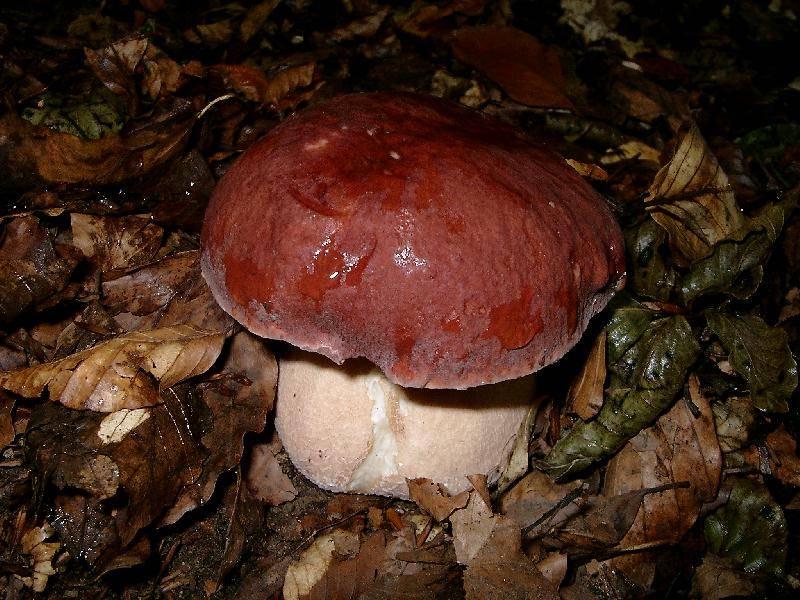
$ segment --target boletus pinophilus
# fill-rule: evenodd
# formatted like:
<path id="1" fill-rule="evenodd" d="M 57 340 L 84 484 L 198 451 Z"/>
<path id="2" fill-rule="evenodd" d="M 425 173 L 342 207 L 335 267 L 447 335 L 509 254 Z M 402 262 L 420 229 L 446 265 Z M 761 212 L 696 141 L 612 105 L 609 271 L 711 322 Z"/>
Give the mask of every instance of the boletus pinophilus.
<path id="1" fill-rule="evenodd" d="M 601 311 L 624 278 L 624 248 L 620 229 L 603 199 L 559 156 L 511 127 L 442 99 L 406 93 L 371 93 L 340 96 L 293 115 L 246 151 L 219 182 L 207 211 L 202 237 L 202 272 L 220 306 L 252 332 L 296 347 L 281 359 L 275 425 L 296 468 L 317 484 L 330 490 L 407 496 L 406 478 L 429 477 L 454 494 L 470 486 L 464 475 L 484 473 L 495 479 L 533 400 L 533 372 L 559 359 L 578 341 L 592 316 Z"/>

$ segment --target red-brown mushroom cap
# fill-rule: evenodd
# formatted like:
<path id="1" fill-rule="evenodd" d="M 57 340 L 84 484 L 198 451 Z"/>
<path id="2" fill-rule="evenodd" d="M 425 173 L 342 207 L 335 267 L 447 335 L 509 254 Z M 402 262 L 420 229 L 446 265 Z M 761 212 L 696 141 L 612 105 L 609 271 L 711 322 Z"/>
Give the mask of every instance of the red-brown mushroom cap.
<path id="1" fill-rule="evenodd" d="M 391 381 L 406 387 L 463 388 L 520 377 L 557 360 L 578 341 L 591 317 L 603 308 L 625 275 L 622 233 L 603 199 L 557 155 L 525 138 L 512 128 L 446 101 L 414 94 L 374 93 L 341 96 L 287 119 L 244 153 L 219 183 L 207 211 L 203 234 L 203 273 L 220 305 L 252 332 L 322 354 L 339 363 L 349 358 L 365 357 L 380 367 Z"/>

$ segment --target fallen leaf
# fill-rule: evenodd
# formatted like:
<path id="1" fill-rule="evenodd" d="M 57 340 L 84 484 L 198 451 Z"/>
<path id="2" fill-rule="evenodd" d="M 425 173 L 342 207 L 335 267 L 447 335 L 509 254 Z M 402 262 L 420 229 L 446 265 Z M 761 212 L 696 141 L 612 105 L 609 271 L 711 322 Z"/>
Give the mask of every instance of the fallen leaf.
<path id="1" fill-rule="evenodd" d="M 699 354 L 700 348 L 686 318 L 682 316 L 663 317 L 635 302 L 626 304 L 624 298 L 615 300 L 607 330 L 607 356 L 610 378 L 605 400 L 599 413 L 592 421 L 578 421 L 568 434 L 560 439 L 541 463 L 542 467 L 557 478 L 578 472 L 614 453 L 646 426 L 654 422 L 661 413 L 668 408 L 683 387 L 689 369 Z"/>
<path id="2" fill-rule="evenodd" d="M 738 450 L 744 447 L 748 442 L 751 430 L 756 421 L 756 410 L 748 396 L 733 396 L 719 402 L 715 402 L 712 406 L 717 434 L 721 450 L 726 453 Z"/>
<path id="3" fill-rule="evenodd" d="M 769 454 L 770 473 L 787 486 L 800 487 L 800 458 L 797 453 L 797 442 L 785 428 L 782 424 L 780 427 L 767 436 L 765 444 Z"/>
<path id="4" fill-rule="evenodd" d="M 235 335 L 231 340 L 224 360 L 211 380 L 200 385 L 200 397 L 212 416 L 211 427 L 201 436 L 201 443 L 208 451 L 208 456 L 203 465 L 201 474 L 184 489 L 174 507 L 162 520 L 162 525 L 174 523 L 184 514 L 209 500 L 214 491 L 219 474 L 239 465 L 244 449 L 244 436 L 249 432 L 260 432 L 265 427 L 267 414 L 271 411 L 275 397 L 278 372 L 277 362 L 262 339 L 244 331 Z"/>
<path id="5" fill-rule="evenodd" d="M 116 271 L 130 271 L 151 261 L 160 248 L 164 233 L 162 228 L 154 224 L 147 216 L 109 217 L 73 213 L 70 215 L 73 244 L 103 272 L 111 274 L 107 278 L 112 279 Z"/>
<path id="6" fill-rule="evenodd" d="M 446 520 L 454 511 L 465 507 L 469 499 L 469 492 L 465 491 L 455 496 L 450 496 L 440 485 L 427 478 L 407 479 L 410 500 L 414 502 L 422 509 L 429 514 L 438 522 Z"/>
<path id="7" fill-rule="evenodd" d="M 708 553 L 695 571 L 692 581 L 692 596 L 701 598 L 705 600 L 721 600 L 733 597 L 750 597 L 756 594 L 756 586 L 751 575 L 737 569 L 733 561 Z"/>
<path id="8" fill-rule="evenodd" d="M 298 493 L 295 487 L 283 471 L 277 457 L 281 449 L 281 444 L 277 434 L 273 434 L 272 442 L 255 444 L 251 449 L 250 462 L 246 476 L 246 483 L 251 494 L 254 498 L 271 505 L 278 505 L 293 500 Z"/>
<path id="9" fill-rule="evenodd" d="M 548 475 L 537 470 L 533 470 L 505 494 L 501 497 L 500 509 L 503 514 L 513 519 L 523 528 L 530 526 L 537 521 L 582 485 L 579 481 L 563 483 L 555 483 Z"/>
<path id="10" fill-rule="evenodd" d="M 376 34 L 391 11 L 387 6 L 378 10 L 373 14 L 355 20 L 342 27 L 336 29 L 330 32 L 319 35 L 324 42 L 330 44 L 337 44 L 352 40 L 358 37 L 367 38 L 371 37 Z"/>
<path id="11" fill-rule="evenodd" d="M 92 567 L 103 568 L 106 562 L 120 553 L 120 541 L 113 517 L 104 510 L 98 501 L 90 496 L 78 495 L 60 495 L 55 499 L 53 526 L 57 531 L 65 549 L 73 556 L 78 557 Z"/>
<path id="12" fill-rule="evenodd" d="M 285 577 L 283 589 L 283 595 L 286 600 L 298 600 L 308 596 L 319 581 L 323 580 L 328 570 L 334 561 L 338 546 L 341 550 L 358 542 L 358 534 L 338 529 L 317 537 L 309 548 L 302 552 L 298 560 L 288 567 Z"/>
<path id="13" fill-rule="evenodd" d="M 497 493 L 503 493 L 514 483 L 522 477 L 528 472 L 530 465 L 529 448 L 532 430 L 536 415 L 538 414 L 538 405 L 530 408 L 524 420 L 521 422 L 514 441 L 514 446 L 506 464 L 503 468 L 497 483 Z M 488 493 L 483 497 L 487 504 L 490 504 L 487 499 Z M 473 481 L 473 486 L 478 489 Z M 485 481 L 482 489 L 485 489 Z"/>
<path id="14" fill-rule="evenodd" d="M 134 332 L 122 335 L 64 359 L 7 373 L 0 373 L 0 387 L 29 398 L 39 397 L 47 388 L 51 399 L 71 408 L 86 409 L 102 412 L 112 412 L 125 408 L 132 409 L 159 403 L 158 387 L 167 388 L 188 378 L 205 372 L 215 361 L 220 352 L 225 338 L 223 334 L 203 331 L 187 326 L 173 326 L 142 332 Z"/>
<path id="15" fill-rule="evenodd" d="M 399 11 L 394 13 L 394 20 L 402 31 L 418 37 L 425 38 L 435 32 L 437 27 L 441 21 L 455 14 L 462 14 L 473 16 L 481 14 L 489 0 L 449 0 L 440 4 L 416 2 L 405 12 Z"/>
<path id="16" fill-rule="evenodd" d="M 706 518 L 704 530 L 709 550 L 719 556 L 730 559 L 740 568 L 750 574 L 762 572 L 778 577 L 783 576 L 787 553 L 787 523 L 782 510 L 772 497 L 766 487 L 755 481 L 739 478 L 734 481 L 728 501 L 724 506 Z"/>
<path id="17" fill-rule="evenodd" d="M 22 553 L 30 556 L 32 575 L 20 578 L 26 586 L 30 587 L 35 593 L 40 593 L 45 590 L 49 577 L 56 574 L 52 564 L 53 559 L 61 544 L 57 542 L 47 542 L 46 540 L 52 537 L 55 532 L 49 524 L 45 523 L 41 526 L 29 528 L 20 539 L 20 546 Z"/>
<path id="18" fill-rule="evenodd" d="M 266 0 L 256 4 L 249 9 L 239 27 L 239 37 L 242 42 L 246 43 L 257 33 L 261 30 L 267 21 L 270 15 L 280 2 L 280 0 Z"/>
<path id="19" fill-rule="evenodd" d="M 513 27 L 499 26 L 480 26 L 457 30 L 451 41 L 453 52 L 457 59 L 475 68 L 500 86 L 513 100 L 530 106 L 551 108 L 572 109 L 573 105 L 564 92 L 565 84 L 558 55 L 554 50 L 543 45 L 531 35 Z"/>
<path id="20" fill-rule="evenodd" d="M 137 315 L 148 315 L 164 307 L 176 295 L 178 290 L 187 285 L 189 279 L 197 276 L 197 266 L 199 258 L 199 251 L 189 251 L 167 257 L 149 265 L 144 266 L 127 275 L 102 283 L 103 298 L 102 303 L 114 314 L 127 312 Z"/>
<path id="21" fill-rule="evenodd" d="M 594 417 L 602 407 L 604 387 L 606 376 L 606 332 L 602 331 L 595 340 L 578 377 L 573 381 L 568 392 L 565 410 L 568 414 L 574 414 L 585 421 Z"/>
<path id="22" fill-rule="evenodd" d="M 680 482 L 688 482 L 689 486 L 646 496 L 631 527 L 619 544 L 620 548 L 631 548 L 653 543 L 672 544 L 679 542 L 694 524 L 704 503 L 712 501 L 716 496 L 721 477 L 722 457 L 715 433 L 713 417 L 709 403 L 700 392 L 698 379 L 693 375 L 689 380 L 690 399 L 699 412 L 696 417 L 688 408 L 686 402 L 678 402 L 650 428 L 644 430 L 631 440 L 609 463 L 604 484 L 604 495 L 617 495 L 639 489 Z M 643 589 L 650 589 L 655 576 L 655 559 L 646 552 L 612 558 L 608 562 L 611 568 L 619 570 Z"/>
<path id="23" fill-rule="evenodd" d="M 222 77 L 228 87 L 242 94 L 246 99 L 264 105 L 279 106 L 291 93 L 312 83 L 315 70 L 315 62 L 284 67 L 268 77 L 261 69 L 247 65 L 216 65 L 210 70 Z"/>
<path id="24" fill-rule="evenodd" d="M 536 563 L 536 567 L 549 582 L 558 590 L 566 575 L 568 566 L 568 554 L 557 552 L 551 552 L 543 559 Z"/>
<path id="25" fill-rule="evenodd" d="M 0 322 L 5 323 L 9 322 L 30 308 L 34 308 L 43 303 L 66 287 L 75 264 L 71 261 L 63 258 L 58 254 L 46 230 L 40 226 L 38 218 L 31 216 L 11 220 L 5 224 L 0 252 Z"/>
<path id="26" fill-rule="evenodd" d="M 134 115 L 138 113 L 139 101 L 134 73 L 144 56 L 148 45 L 148 40 L 140 36 L 133 36 L 121 40 L 98 50 L 87 48 L 83 49 L 88 64 L 98 78 L 110 91 L 125 98 L 129 114 Z"/>
<path id="27" fill-rule="evenodd" d="M 534 563 L 523 554 L 521 547 L 522 540 L 519 527 L 511 520 L 498 516 L 490 536 L 484 545 L 469 563 L 464 574 L 464 588 L 467 599 L 508 600 L 555 600 L 559 598 L 557 586 L 548 581 Z"/>
<path id="28" fill-rule="evenodd" d="M 788 345 L 787 336 L 783 329 L 771 327 L 757 316 L 726 313 L 718 310 L 710 310 L 705 312 L 709 327 L 729 352 L 729 361 L 733 369 L 747 381 L 752 401 L 757 408 L 763 411 L 785 412 L 789 409 L 787 402 L 798 385 L 797 364 Z"/>
<path id="29" fill-rule="evenodd" d="M 706 257 L 717 243 L 732 236 L 746 223 L 736 202 L 728 179 L 703 138 L 697 126 L 693 124 L 681 139 L 672 158 L 657 174 L 645 199 L 649 213 L 668 233 L 670 245 L 678 256 L 690 262 Z"/>
<path id="30" fill-rule="evenodd" d="M 631 10 L 629 3 L 606 0 L 562 0 L 561 5 L 563 13 L 559 21 L 569 26 L 574 32 L 582 37 L 585 44 L 589 45 L 606 40 L 618 43 L 624 52 L 629 58 L 633 58 L 645 49 L 641 42 L 634 41 L 618 33 L 618 25 L 621 17 L 625 17 Z"/>
<path id="31" fill-rule="evenodd" d="M 497 521 L 490 506 L 486 504 L 479 493 L 472 491 L 469 495 L 469 499 L 465 507 L 454 512 L 450 517 L 453 533 L 453 540 L 457 561 L 461 564 L 469 564 L 489 539 Z"/>

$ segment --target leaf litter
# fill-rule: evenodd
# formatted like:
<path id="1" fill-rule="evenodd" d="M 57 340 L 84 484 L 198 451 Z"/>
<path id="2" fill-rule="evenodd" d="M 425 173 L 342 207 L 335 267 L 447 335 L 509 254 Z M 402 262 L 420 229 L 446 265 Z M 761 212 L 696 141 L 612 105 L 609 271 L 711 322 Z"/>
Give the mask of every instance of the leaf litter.
<path id="1" fill-rule="evenodd" d="M 7 96 L 0 119 L 2 213 L 0 224 L 0 443 L 0 583 L 19 597 L 122 597 L 449 598 L 613 598 L 671 594 L 709 598 L 796 594 L 800 577 L 791 500 L 799 486 L 796 357 L 800 341 L 794 294 L 800 285 L 797 202 L 800 167 L 790 77 L 769 53 L 796 54 L 797 25 L 778 4 L 737 3 L 724 11 L 567 0 L 542 7 L 499 1 L 309 3 L 303 1 L 202 4 L 189 13 L 164 0 L 142 0 L 43 12 L 38 5 L 0 10 L 0 74 Z M 474 489 L 451 498 L 435 480 L 409 480 L 411 502 L 325 493 L 296 473 L 271 426 L 277 376 L 276 347 L 240 330 L 216 304 L 198 270 L 198 231 L 214 184 L 241 151 L 293 112 L 337 93 L 369 89 L 403 89 L 445 96 L 543 137 L 609 199 L 626 233 L 628 287 L 594 323 L 581 347 L 541 374 L 542 407 L 525 420 L 499 486 L 487 487 L 485 473 L 469 476 Z"/>

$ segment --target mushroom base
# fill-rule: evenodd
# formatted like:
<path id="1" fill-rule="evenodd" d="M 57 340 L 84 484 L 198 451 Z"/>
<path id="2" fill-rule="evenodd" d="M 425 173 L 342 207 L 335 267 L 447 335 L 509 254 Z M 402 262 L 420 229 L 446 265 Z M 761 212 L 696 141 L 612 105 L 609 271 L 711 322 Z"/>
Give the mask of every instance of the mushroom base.
<path id="1" fill-rule="evenodd" d="M 520 424 L 533 405 L 534 375 L 510 381 L 463 390 L 436 390 L 403 388 L 392 383 L 376 368 L 365 361 L 348 361 L 342 367 L 317 354 L 297 351 L 281 360 L 275 423 L 284 447 L 298 470 L 320 487 L 337 492 L 375 494 L 408 498 L 407 479 L 425 477 L 443 485 L 453 495 L 471 487 L 466 475 L 487 474 L 491 482 L 496 480 L 512 449 Z"/>

